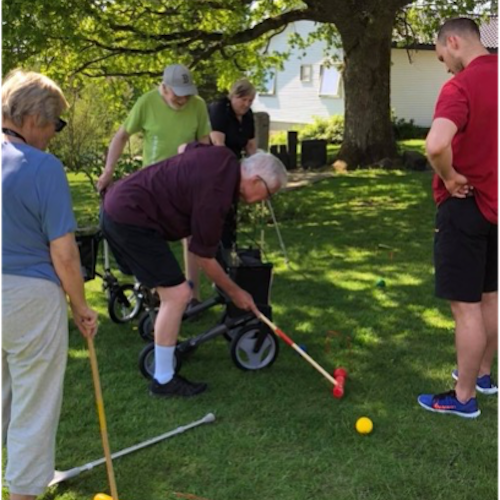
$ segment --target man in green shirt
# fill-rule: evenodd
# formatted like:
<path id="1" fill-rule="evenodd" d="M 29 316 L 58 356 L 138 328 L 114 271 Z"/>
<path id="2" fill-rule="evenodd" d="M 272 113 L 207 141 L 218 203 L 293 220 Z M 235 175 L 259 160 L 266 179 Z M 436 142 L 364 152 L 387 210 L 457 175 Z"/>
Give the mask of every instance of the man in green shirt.
<path id="1" fill-rule="evenodd" d="M 143 133 L 143 166 L 148 166 L 176 155 L 180 145 L 196 140 L 209 145 L 209 136 L 211 129 L 206 103 L 198 94 L 190 72 L 184 65 L 174 64 L 165 68 L 162 82 L 159 87 L 141 96 L 137 101 L 125 121 L 111 141 L 104 170 L 97 182 L 97 188 L 100 193 L 111 183 L 116 165 L 131 135 L 139 132 Z M 185 261 L 187 278 L 193 283 L 193 294 L 195 299 L 199 300 L 199 273 L 193 256 L 187 254 L 187 245 L 185 245 Z"/>
<path id="2" fill-rule="evenodd" d="M 138 99 L 124 123 L 113 138 L 110 144 L 105 168 L 97 183 L 98 190 L 102 191 L 111 183 L 116 164 L 119 159 L 130 136 L 140 131 L 143 135 L 143 167 L 164 160 L 177 154 L 179 145 L 197 140 L 202 143 L 209 144 L 209 135 L 211 130 L 207 107 L 204 100 L 197 95 L 197 89 L 193 82 L 191 74 L 187 68 L 179 64 L 174 64 L 165 68 L 162 82 L 158 88 L 148 92 Z"/>

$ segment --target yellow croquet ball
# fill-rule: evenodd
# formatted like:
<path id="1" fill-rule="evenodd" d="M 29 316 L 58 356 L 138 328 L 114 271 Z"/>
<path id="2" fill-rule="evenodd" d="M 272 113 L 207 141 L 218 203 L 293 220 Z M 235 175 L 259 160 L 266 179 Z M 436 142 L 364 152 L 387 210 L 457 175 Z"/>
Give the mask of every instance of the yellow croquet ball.
<path id="1" fill-rule="evenodd" d="M 367 417 L 360 417 L 356 422 L 355 426 L 358 433 L 363 434 L 368 434 L 372 432 L 373 428 L 373 422 Z"/>
<path id="2" fill-rule="evenodd" d="M 106 494 L 102 493 L 99 493 L 95 495 L 93 500 L 113 500 L 112 497 Z"/>

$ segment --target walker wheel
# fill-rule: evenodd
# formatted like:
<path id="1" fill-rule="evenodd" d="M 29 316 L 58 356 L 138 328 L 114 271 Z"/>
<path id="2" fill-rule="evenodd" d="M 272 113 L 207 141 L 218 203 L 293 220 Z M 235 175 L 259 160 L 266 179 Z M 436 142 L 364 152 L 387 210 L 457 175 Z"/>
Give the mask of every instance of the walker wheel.
<path id="1" fill-rule="evenodd" d="M 236 366 L 241 370 L 250 371 L 259 370 L 272 365 L 279 353 L 279 341 L 272 331 L 267 326 L 260 324 L 250 324 L 241 328 L 234 336 L 230 346 L 231 357 Z"/>

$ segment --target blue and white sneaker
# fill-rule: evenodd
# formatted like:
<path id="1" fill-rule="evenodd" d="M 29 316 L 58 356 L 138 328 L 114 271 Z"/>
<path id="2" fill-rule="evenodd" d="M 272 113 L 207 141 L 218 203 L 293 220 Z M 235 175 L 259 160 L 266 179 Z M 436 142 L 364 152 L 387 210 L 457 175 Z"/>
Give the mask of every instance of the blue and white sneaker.
<path id="1" fill-rule="evenodd" d="M 491 376 L 492 375 L 483 375 L 482 377 L 478 377 L 476 381 L 476 390 L 481 393 L 487 395 L 496 395 L 498 392 L 498 388 L 495 384 Z M 454 380 L 458 381 L 458 369 L 453 370 L 451 375 Z"/>
<path id="2" fill-rule="evenodd" d="M 418 403 L 425 409 L 432 412 L 453 414 L 465 418 L 477 418 L 481 412 L 478 407 L 476 398 L 472 398 L 464 404 L 457 400 L 455 391 L 453 390 L 448 392 L 436 395 L 428 394 L 423 394 L 418 397 Z"/>

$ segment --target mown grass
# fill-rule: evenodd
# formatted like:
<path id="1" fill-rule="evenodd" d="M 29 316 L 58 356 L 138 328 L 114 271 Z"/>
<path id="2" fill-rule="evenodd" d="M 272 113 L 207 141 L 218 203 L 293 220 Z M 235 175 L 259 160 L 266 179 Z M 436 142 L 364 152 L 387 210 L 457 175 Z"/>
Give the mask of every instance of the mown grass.
<path id="1" fill-rule="evenodd" d="M 241 229 L 240 244 L 257 238 L 262 227 L 265 233 L 265 257 L 275 264 L 272 297 L 274 321 L 298 343 L 305 344 L 310 355 L 329 371 L 342 364 L 350 371 L 343 400 L 333 399 L 328 382 L 284 343 L 273 367 L 253 373 L 239 371 L 230 360 L 227 341 L 223 337 L 202 345 L 182 369 L 186 377 L 209 382 L 209 392 L 193 400 L 160 400 L 149 397 L 146 380 L 138 373 L 137 356 L 144 345 L 134 324 L 117 326 L 107 318 L 105 298 L 99 278 L 87 284 L 90 301 L 101 312 L 100 331 L 96 340 L 111 446 L 116 451 L 215 412 L 217 421 L 114 461 L 120 500 L 164 500 L 200 497 L 211 500 L 445 500 L 497 499 L 497 398 L 478 397 L 483 414 L 475 422 L 426 412 L 415 403 L 418 393 L 440 391 L 453 387 L 450 373 L 455 365 L 453 325 L 447 304 L 433 297 L 432 243 L 434 210 L 430 174 L 394 171 L 366 170 L 340 175 L 312 186 L 278 195 L 274 204 L 291 264 L 286 267 L 272 224 L 248 225 Z M 57 446 L 57 465 L 62 471 L 102 457 L 88 357 L 83 340 L 73 327 L 64 401 Z M 51 489 L 42 500 L 83 500 L 108 489 L 104 465 Z M 70 176 L 78 219 L 87 222 L 95 216 L 96 201 L 83 177 Z M 209 310 L 200 321 L 183 324 L 183 337 L 191 336 L 215 324 L 218 313 Z M 357 417 L 368 415 L 374 422 L 373 434 L 361 437 L 353 428 Z M 386 288 L 375 286 L 379 278 L 385 279 Z M 212 292 L 208 284 L 203 284 L 205 296 Z"/>

